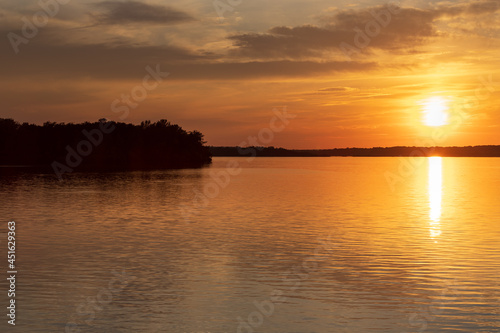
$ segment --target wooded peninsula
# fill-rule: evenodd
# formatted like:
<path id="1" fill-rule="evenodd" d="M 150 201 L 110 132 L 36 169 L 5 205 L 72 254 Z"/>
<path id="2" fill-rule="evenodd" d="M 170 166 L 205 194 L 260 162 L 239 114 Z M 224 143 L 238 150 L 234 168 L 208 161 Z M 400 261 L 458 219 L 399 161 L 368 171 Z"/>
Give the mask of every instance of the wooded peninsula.
<path id="1" fill-rule="evenodd" d="M 93 123 L 87 122 L 78 124 L 47 122 L 42 125 L 24 123 L 20 124 L 12 119 L 0 119 L 0 166 L 33 166 L 52 169 L 58 176 L 75 170 L 80 171 L 148 170 L 159 169 L 198 168 L 211 163 L 211 155 L 209 149 L 205 144 L 202 133 L 197 131 L 187 132 L 179 126 L 171 123 L 164 119 L 156 122 L 144 121 L 139 125 L 110 121 L 103 119 Z"/>

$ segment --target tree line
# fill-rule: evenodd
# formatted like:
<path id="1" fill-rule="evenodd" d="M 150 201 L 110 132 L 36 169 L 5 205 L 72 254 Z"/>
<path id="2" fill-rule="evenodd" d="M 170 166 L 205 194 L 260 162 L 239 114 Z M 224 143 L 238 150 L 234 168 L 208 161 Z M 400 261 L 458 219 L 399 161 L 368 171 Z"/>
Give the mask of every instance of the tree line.
<path id="1" fill-rule="evenodd" d="M 186 131 L 176 124 L 172 124 L 164 119 L 156 122 L 144 121 L 139 125 L 110 121 L 101 118 L 98 122 L 72 123 L 64 123 L 46 122 L 42 125 L 16 122 L 12 119 L 0 118 L 0 165 L 16 165 L 58 168 L 66 172 L 77 170 L 81 171 L 88 170 L 94 171 L 117 170 L 140 170 L 186 168 L 197 168 L 211 163 L 211 154 L 203 138 L 203 134 L 198 131 Z"/>
<path id="2" fill-rule="evenodd" d="M 484 145 L 482 146 L 448 147 L 417 147 L 406 146 L 384 147 L 362 148 L 345 148 L 323 149 L 291 149 L 277 148 L 272 146 L 268 147 L 221 147 L 211 146 L 210 150 L 213 156 L 249 156 L 272 157 L 308 157 L 351 156 L 368 157 L 385 156 L 389 157 L 400 156 L 426 156 L 459 157 L 500 157 L 500 146 L 496 145 Z"/>

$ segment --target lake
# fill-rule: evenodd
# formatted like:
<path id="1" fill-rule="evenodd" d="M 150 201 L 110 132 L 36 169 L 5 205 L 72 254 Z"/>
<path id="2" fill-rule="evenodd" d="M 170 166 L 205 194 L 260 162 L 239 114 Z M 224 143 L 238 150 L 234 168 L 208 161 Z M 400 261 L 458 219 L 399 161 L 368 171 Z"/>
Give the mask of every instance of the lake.
<path id="1" fill-rule="evenodd" d="M 500 332 L 500 158 L 409 158 L 386 157 L 273 158 L 217 157 L 211 167 L 199 169 L 100 174 L 74 173 L 59 182 L 54 175 L 30 173 L 0 177 L 2 247 L 6 253 L 7 221 L 16 221 L 17 303 L 16 329 L 23 332 L 177 332 L 186 333 L 253 332 L 299 333 L 327 332 Z M 3 305 L 7 305 L 6 260 L 4 256 L 2 284 Z M 8 327 L 5 315 L 2 327 Z"/>

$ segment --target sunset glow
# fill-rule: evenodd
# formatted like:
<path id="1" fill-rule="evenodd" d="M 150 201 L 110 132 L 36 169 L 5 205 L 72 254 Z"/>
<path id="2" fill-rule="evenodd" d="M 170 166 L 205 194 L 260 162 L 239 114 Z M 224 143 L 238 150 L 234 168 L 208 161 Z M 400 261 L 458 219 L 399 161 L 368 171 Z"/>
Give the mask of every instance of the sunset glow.
<path id="1" fill-rule="evenodd" d="M 313 0 L 77 0 L 0 0 L 0 177 L 4 272 L 3 297 L 4 327 L 18 326 L 17 332 L 183 332 L 238 333 L 331 332 L 355 333 L 406 332 L 500 332 L 500 205 L 500 0 Z"/>
<path id="2" fill-rule="evenodd" d="M 267 126 L 273 115 L 273 109 L 286 107 L 296 118 L 268 144 L 286 148 L 328 148 L 415 145 L 426 135 L 425 128 L 444 126 L 453 118 L 450 110 L 455 103 L 466 120 L 461 123 L 459 132 L 450 133 L 439 145 L 478 145 L 499 144 L 500 109 L 498 53 L 500 49 L 497 39 L 500 30 L 498 1 L 487 0 L 434 2 L 414 1 L 395 2 L 376 0 L 359 2 L 320 0 L 314 2 L 264 1 L 210 1 L 194 0 L 184 3 L 153 0 L 145 2 L 131 1 L 96 1 L 84 0 L 61 5 L 57 14 L 29 38 L 23 35 L 23 16 L 32 21 L 33 14 L 42 9 L 33 2 L 8 0 L 0 10 L 2 35 L 0 88 L 2 92 L 2 116 L 39 124 L 46 121 L 65 122 L 95 121 L 101 118 L 138 124 L 147 118 L 153 121 L 165 118 L 189 130 L 201 130 L 210 146 L 237 145 Z M 170 74 L 157 83 L 150 81 L 146 96 L 134 87 L 142 85 L 147 66 Z M 127 109 L 126 119 L 120 119 L 124 114 L 117 109 Z M 227 4 L 215 8 L 212 3 Z"/>

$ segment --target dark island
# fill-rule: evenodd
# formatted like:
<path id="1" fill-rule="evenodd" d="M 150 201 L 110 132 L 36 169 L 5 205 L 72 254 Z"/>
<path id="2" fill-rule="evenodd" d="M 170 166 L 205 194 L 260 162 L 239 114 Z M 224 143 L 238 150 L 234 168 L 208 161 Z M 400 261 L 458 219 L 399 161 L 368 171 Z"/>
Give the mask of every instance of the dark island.
<path id="1" fill-rule="evenodd" d="M 103 119 L 93 123 L 87 122 L 78 124 L 46 122 L 42 126 L 28 123 L 21 124 L 11 119 L 0 119 L 0 166 L 28 166 L 52 170 L 60 179 L 63 174 L 76 171 L 154 170 L 153 169 L 199 168 L 211 162 L 211 155 L 208 147 L 204 145 L 203 134 L 197 131 L 187 132 L 179 126 L 171 123 L 164 119 L 157 122 L 144 121 L 139 125 L 110 121 Z"/>
<path id="2" fill-rule="evenodd" d="M 305 150 L 289 149 L 270 147 L 219 147 L 211 146 L 210 150 L 213 156 L 246 156 L 269 157 L 329 157 L 334 156 L 351 157 L 387 157 L 408 156 L 412 157 L 423 156 L 462 157 L 500 157 L 500 146 L 496 145 L 487 145 L 483 146 L 447 147 L 414 147 L 407 146 L 385 147 L 363 148 L 343 148 L 327 149 Z"/>

